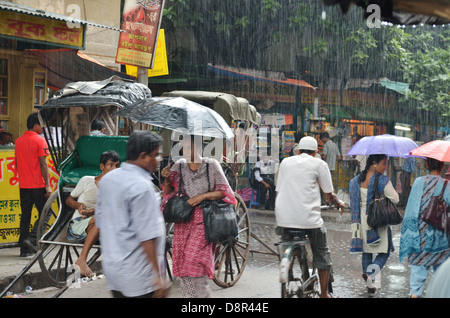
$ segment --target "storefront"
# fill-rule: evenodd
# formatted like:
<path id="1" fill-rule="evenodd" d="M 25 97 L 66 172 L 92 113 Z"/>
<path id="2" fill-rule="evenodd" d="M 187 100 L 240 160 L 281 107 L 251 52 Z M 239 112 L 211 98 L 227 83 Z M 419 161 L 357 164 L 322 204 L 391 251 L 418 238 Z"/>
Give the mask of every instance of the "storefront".
<path id="1" fill-rule="evenodd" d="M 391 111 L 395 109 L 396 101 L 394 95 L 373 93 L 364 91 L 311 89 L 302 88 L 301 102 L 301 106 L 305 113 L 302 129 L 303 134 L 315 137 L 319 145 L 319 152 L 322 148 L 323 144 L 319 137 L 322 132 L 328 132 L 331 138 L 339 147 L 343 160 L 339 162 L 337 174 L 337 189 L 348 189 L 348 183 L 354 175 L 356 167 L 355 161 L 353 157 L 345 155 L 355 143 L 361 138 L 365 136 L 371 136 L 388 133 L 389 127 L 393 125 L 392 120 L 389 115 Z"/>
<path id="2" fill-rule="evenodd" d="M 78 52 L 85 48 L 86 25 L 91 25 L 102 28 L 115 29 L 109 27 L 15 4 L 0 2 L 0 131 L 5 131 L 12 134 L 14 141 L 27 130 L 26 123 L 28 116 L 47 100 L 52 89 L 59 89 L 69 82 L 77 80 L 90 80 L 107 78 L 117 73 L 99 64 Z M 18 242 L 20 218 L 21 214 L 17 173 L 15 166 L 15 155 L 14 146 L 0 146 L 0 246 L 13 244 Z M 49 156 L 48 161 L 52 189 L 56 189 L 58 178 L 58 174 Z M 36 221 L 38 213 L 34 208 L 32 216 L 32 224 Z M 55 60 L 50 58 L 50 54 L 58 54 L 59 58 Z M 103 78 L 88 78 L 92 73 Z M 72 70 L 78 69 L 78 73 L 68 71 L 69 66 Z M 75 78 L 74 74 L 81 75 L 82 79 Z"/>

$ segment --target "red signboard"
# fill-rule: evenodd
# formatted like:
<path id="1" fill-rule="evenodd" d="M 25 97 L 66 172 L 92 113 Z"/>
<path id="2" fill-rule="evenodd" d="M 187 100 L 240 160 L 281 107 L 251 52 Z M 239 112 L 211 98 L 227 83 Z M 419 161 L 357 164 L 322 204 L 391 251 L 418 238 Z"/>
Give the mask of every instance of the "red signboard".
<path id="1" fill-rule="evenodd" d="M 154 55 L 157 42 L 158 33 L 160 26 L 162 12 L 164 5 L 164 0 L 126 0 L 124 7 L 122 19 L 121 29 L 125 31 L 120 36 L 116 58 L 116 62 L 122 64 L 133 65 L 148 68 L 153 68 Z"/>

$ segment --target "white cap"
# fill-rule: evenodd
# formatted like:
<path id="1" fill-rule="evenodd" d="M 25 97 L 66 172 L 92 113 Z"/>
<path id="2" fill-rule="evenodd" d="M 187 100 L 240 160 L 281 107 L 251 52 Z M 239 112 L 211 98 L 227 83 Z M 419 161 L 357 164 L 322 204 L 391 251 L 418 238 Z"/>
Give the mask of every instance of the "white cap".
<path id="1" fill-rule="evenodd" d="M 304 136 L 300 141 L 298 147 L 301 150 L 309 150 L 316 151 L 318 150 L 318 146 L 317 142 L 315 138 L 308 136 Z"/>

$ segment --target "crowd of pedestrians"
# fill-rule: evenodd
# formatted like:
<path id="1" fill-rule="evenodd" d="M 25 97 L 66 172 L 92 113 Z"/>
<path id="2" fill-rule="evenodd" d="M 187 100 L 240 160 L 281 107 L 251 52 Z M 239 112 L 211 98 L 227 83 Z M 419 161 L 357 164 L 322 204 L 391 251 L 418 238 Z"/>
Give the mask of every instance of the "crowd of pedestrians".
<path id="1" fill-rule="evenodd" d="M 180 279 L 182 297 L 212 297 L 209 282 L 215 273 L 214 244 L 205 240 L 202 204 L 203 200 L 222 200 L 230 205 L 235 203 L 234 193 L 218 161 L 200 156 L 202 147 L 193 136 L 183 139 L 183 157 L 163 168 L 160 175 L 164 178 L 162 199 L 153 182 L 152 174 L 161 168 L 163 139 L 157 134 L 147 131 L 135 131 L 128 139 L 126 159 L 119 168 L 120 160 L 115 152 L 104 153 L 100 159 L 101 175 L 82 178 L 67 200 L 67 204 L 76 210 L 68 231 L 69 238 L 86 244 L 77 262 L 83 275 L 90 276 L 93 272 L 86 266 L 85 255 L 95 241 L 100 238 L 103 257 L 102 263 L 108 286 L 114 297 L 165 297 L 167 292 L 165 253 L 166 230 L 162 212 L 168 200 L 177 195 L 181 186 L 189 198 L 187 202 L 193 209 L 192 218 L 187 223 L 175 223 L 173 245 L 173 274 Z M 329 298 L 328 285 L 332 264 L 326 231 L 321 214 L 322 197 L 343 212 L 344 203 L 336 198 L 333 182 L 333 168 L 341 153 L 325 133 L 321 138 L 324 144 L 323 158 L 318 158 L 317 139 L 304 136 L 294 148 L 294 155 L 281 161 L 276 180 L 269 179 L 267 171 L 276 163 L 265 156 L 256 166 L 256 180 L 269 194 L 269 203 L 259 202 L 268 209 L 274 209 L 278 228 L 306 229 L 310 238 L 313 255 L 313 265 L 318 269 L 321 297 Z M 450 205 L 450 188 L 441 176 L 444 163 L 428 157 L 426 163 L 429 174 L 415 179 L 411 190 L 407 185 L 401 199 L 406 208 L 401 228 L 400 261 L 406 258 L 410 266 L 410 298 L 421 297 L 429 271 L 438 272 L 441 277 L 448 277 L 442 271 L 448 271 L 450 251 L 449 234 L 438 230 L 423 221 L 422 217 L 432 197 L 442 192 L 445 202 Z M 375 154 L 367 157 L 361 170 L 349 183 L 351 227 L 350 254 L 362 254 L 361 274 L 369 293 L 375 293 L 374 271 L 381 271 L 393 251 L 392 234 L 390 226 L 371 228 L 367 221 L 367 211 L 377 192 L 395 204 L 399 203 L 400 198 L 386 172 L 389 158 L 384 154 Z M 48 183 L 48 169 L 45 162 L 47 145 L 38 135 L 43 131 L 35 114 L 28 118 L 28 131 L 16 141 L 16 164 L 19 174 L 22 213 L 19 244 L 24 257 L 35 244 L 29 230 L 31 208 L 35 203 L 40 213 L 50 190 Z M 437 295 L 446 289 L 437 287 L 445 279 L 433 279 L 430 288 Z M 401 185 L 406 184 L 413 168 L 411 162 L 405 167 Z M 99 131 L 103 128 L 99 126 L 92 129 Z"/>

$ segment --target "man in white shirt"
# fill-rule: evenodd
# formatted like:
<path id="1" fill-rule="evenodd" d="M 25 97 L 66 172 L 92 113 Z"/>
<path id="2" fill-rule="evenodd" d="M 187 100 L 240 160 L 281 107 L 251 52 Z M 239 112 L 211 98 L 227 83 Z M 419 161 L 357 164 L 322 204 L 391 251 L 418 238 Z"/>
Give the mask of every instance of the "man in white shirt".
<path id="1" fill-rule="evenodd" d="M 271 159 L 267 154 L 264 154 L 261 160 L 256 163 L 253 170 L 254 176 L 260 191 L 259 204 L 259 209 L 273 210 L 275 202 L 275 187 L 274 176 L 276 172 L 276 164 L 275 160 Z M 269 196 L 266 202 L 267 190 L 269 192 Z"/>
<path id="2" fill-rule="evenodd" d="M 341 159 L 341 155 L 338 147 L 330 138 L 329 133 L 325 132 L 320 135 L 320 138 L 324 144 L 322 152 L 322 159 L 325 160 L 328 165 L 330 171 L 335 171 L 336 169 L 336 160 L 340 160 Z"/>
<path id="3" fill-rule="evenodd" d="M 317 150 L 317 141 L 312 137 L 306 136 L 301 139 L 299 143 L 300 155 L 286 158 L 281 162 L 278 174 L 276 190 L 278 194 L 276 199 L 275 210 L 277 226 L 283 228 L 287 228 L 306 229 L 311 242 L 311 246 L 313 251 L 313 264 L 318 270 L 321 289 L 321 297 L 331 297 L 328 293 L 328 285 L 329 275 L 331 268 L 331 259 L 326 237 L 326 230 L 323 226 L 323 221 L 320 208 L 321 202 L 320 188 L 325 193 L 325 197 L 328 202 L 338 205 L 341 209 L 341 214 L 344 206 L 337 198 L 333 191 L 333 186 L 330 172 L 326 163 L 322 160 L 315 157 Z"/>

